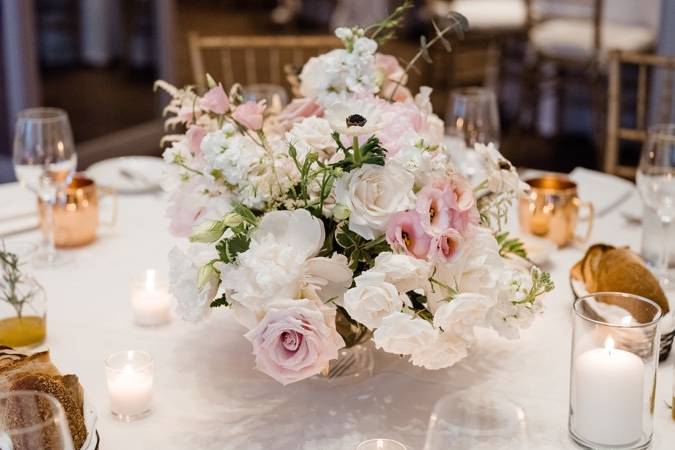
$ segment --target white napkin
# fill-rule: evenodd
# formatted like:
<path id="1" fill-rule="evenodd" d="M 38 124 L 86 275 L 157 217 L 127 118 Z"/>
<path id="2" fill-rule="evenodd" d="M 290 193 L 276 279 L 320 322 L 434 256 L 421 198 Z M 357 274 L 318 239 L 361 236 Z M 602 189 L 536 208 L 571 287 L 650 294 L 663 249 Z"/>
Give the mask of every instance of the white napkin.
<path id="1" fill-rule="evenodd" d="M 5 195 L 2 200 L 3 204 L 0 210 L 0 239 L 38 227 L 37 202 L 35 196 L 27 192 L 21 191 L 13 195 Z"/>
<path id="2" fill-rule="evenodd" d="M 617 207 L 630 197 L 635 190 L 634 184 L 626 180 L 616 176 L 579 167 L 576 167 L 568 176 L 577 183 L 579 197 L 584 201 L 589 201 L 594 205 L 595 216 L 602 216 Z"/>

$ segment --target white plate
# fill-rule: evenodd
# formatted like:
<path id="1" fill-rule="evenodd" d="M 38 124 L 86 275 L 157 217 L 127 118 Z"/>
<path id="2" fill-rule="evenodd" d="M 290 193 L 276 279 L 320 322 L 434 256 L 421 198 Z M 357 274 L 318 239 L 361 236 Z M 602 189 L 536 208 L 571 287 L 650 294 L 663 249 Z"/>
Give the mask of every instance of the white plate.
<path id="1" fill-rule="evenodd" d="M 80 450 L 94 450 L 98 447 L 99 441 L 99 437 L 96 429 L 97 415 L 93 405 L 89 402 L 85 392 L 83 406 L 84 420 L 87 433 L 87 437 Z"/>
<path id="2" fill-rule="evenodd" d="M 163 158 L 148 156 L 127 156 L 129 157 L 112 158 L 95 163 L 86 170 L 86 174 L 93 179 L 101 186 L 112 188 L 122 194 L 132 194 L 145 193 L 158 190 L 160 189 L 160 182 L 165 165 Z"/>

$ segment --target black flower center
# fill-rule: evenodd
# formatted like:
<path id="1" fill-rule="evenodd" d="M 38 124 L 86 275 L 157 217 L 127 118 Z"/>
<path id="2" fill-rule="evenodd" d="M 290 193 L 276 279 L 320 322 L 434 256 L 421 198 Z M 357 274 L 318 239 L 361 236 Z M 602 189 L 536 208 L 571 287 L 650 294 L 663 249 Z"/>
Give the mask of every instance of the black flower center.
<path id="1" fill-rule="evenodd" d="M 499 163 L 499 169 L 501 170 L 510 171 L 512 168 L 512 166 L 508 161 L 504 160 L 500 160 Z"/>
<path id="2" fill-rule="evenodd" d="M 347 127 L 357 126 L 360 127 L 366 126 L 365 125 L 367 121 L 366 118 L 358 114 L 354 114 L 349 116 L 346 118 L 346 123 Z"/>

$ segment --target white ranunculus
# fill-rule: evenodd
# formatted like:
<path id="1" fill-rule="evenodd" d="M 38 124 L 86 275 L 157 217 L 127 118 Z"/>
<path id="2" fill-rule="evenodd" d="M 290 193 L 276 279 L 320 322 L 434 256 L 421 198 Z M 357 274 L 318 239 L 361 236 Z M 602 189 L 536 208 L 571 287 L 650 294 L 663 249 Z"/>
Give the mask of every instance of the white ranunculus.
<path id="1" fill-rule="evenodd" d="M 497 149 L 493 143 L 487 145 L 481 144 L 475 144 L 475 149 L 484 160 L 488 185 L 489 190 L 496 193 L 512 193 L 516 195 L 521 195 L 529 189 L 528 185 L 521 180 L 514 166 L 505 158 L 501 154 Z"/>
<path id="2" fill-rule="evenodd" d="M 381 114 L 374 102 L 369 102 L 361 100 L 353 100 L 336 103 L 326 110 L 325 115 L 333 130 L 343 135 L 350 136 L 365 136 L 369 137 L 375 134 L 379 130 Z M 358 125 L 352 120 L 356 115 L 365 120 Z"/>
<path id="3" fill-rule="evenodd" d="M 380 326 L 375 330 L 373 338 L 377 348 L 381 348 L 389 353 L 409 355 L 414 353 L 420 348 L 426 348 L 430 346 L 434 339 L 434 330 L 432 325 L 427 321 L 402 312 L 396 311 L 382 319 Z"/>
<path id="4" fill-rule="evenodd" d="M 286 138 L 290 144 L 294 145 L 298 152 L 298 159 L 303 160 L 310 151 L 318 153 L 320 161 L 327 161 L 336 153 L 337 145 L 331 135 L 332 131 L 330 123 L 325 119 L 317 117 L 309 117 L 293 125 L 292 129 L 286 134 Z"/>
<path id="5" fill-rule="evenodd" d="M 169 265 L 170 291 L 177 301 L 177 314 L 185 320 L 195 322 L 203 319 L 209 314 L 211 301 L 215 298 L 218 285 L 212 282 L 204 283 L 200 290 L 198 286 L 200 267 L 208 262 L 208 258 L 215 256 L 208 250 L 195 254 L 195 250 L 191 251 L 190 256 L 175 246 L 169 253 Z M 201 246 L 195 246 L 191 249 L 201 248 Z"/>
<path id="6" fill-rule="evenodd" d="M 397 165 L 387 165 L 383 166 L 366 164 L 359 168 L 346 174 L 337 181 L 335 189 L 336 201 L 350 209 L 349 224 L 349 229 L 366 239 L 371 240 L 382 235 L 391 216 L 398 212 L 413 208 L 415 197 L 413 192 L 414 176 L 409 172 Z"/>
<path id="7" fill-rule="evenodd" d="M 278 244 L 292 248 L 296 253 L 298 258 L 304 260 L 318 254 L 324 243 L 325 235 L 323 224 L 320 220 L 314 217 L 306 209 L 299 209 L 291 211 L 272 211 L 265 214 L 261 220 L 253 235 L 253 240 L 259 240 L 267 235 L 272 235 L 274 239 Z"/>
<path id="8" fill-rule="evenodd" d="M 447 332 L 451 332 L 461 337 L 466 340 L 471 340 L 474 335 L 474 327 L 483 325 L 488 310 L 495 304 L 495 300 L 484 295 L 473 293 L 460 293 L 449 302 L 442 303 L 435 312 L 433 321 L 435 326 Z"/>
<path id="9" fill-rule="evenodd" d="M 372 330 L 379 327 L 383 318 L 396 311 L 400 311 L 403 305 L 403 301 L 398 291 L 395 286 L 385 281 L 385 275 L 372 271 L 367 271 L 355 279 L 356 286 L 348 290 L 344 295 L 343 306 L 349 314 L 351 318 L 363 324 Z"/>
<path id="10" fill-rule="evenodd" d="M 351 287 L 353 274 L 348 265 L 348 259 L 343 255 L 336 253 L 331 258 L 323 257 L 316 257 L 308 259 L 303 267 L 303 276 L 304 286 L 302 296 L 309 298 L 320 300 L 324 304 L 331 302 L 337 304 L 341 304 L 343 294 Z"/>
<path id="11" fill-rule="evenodd" d="M 386 281 L 394 285 L 402 294 L 425 286 L 431 271 L 431 266 L 426 260 L 422 260 L 405 254 L 397 254 L 390 252 L 382 252 L 375 258 L 372 270 L 376 272 L 383 273 Z"/>
<path id="12" fill-rule="evenodd" d="M 452 333 L 444 333 L 436 332 L 430 345 L 418 348 L 412 355 L 410 359 L 413 364 L 427 369 L 434 370 L 450 367 L 467 356 L 468 352 L 468 343 L 459 336 Z"/>

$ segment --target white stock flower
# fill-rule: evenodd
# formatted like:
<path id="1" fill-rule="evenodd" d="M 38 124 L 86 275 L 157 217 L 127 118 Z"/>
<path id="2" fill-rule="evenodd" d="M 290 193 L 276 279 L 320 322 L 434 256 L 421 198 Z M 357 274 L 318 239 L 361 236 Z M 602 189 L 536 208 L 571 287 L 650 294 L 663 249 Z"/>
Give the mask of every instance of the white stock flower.
<path id="1" fill-rule="evenodd" d="M 415 186 L 420 188 L 430 184 L 434 181 L 448 178 L 453 171 L 453 167 L 447 154 L 441 146 L 434 151 L 424 148 L 420 148 L 418 145 L 410 144 L 404 146 L 392 156 L 388 157 L 388 163 L 398 164 L 414 175 L 415 179 Z M 411 139 L 418 139 L 416 135 Z"/>
<path id="2" fill-rule="evenodd" d="M 484 324 L 486 315 L 489 309 L 495 304 L 495 300 L 484 295 L 472 293 L 460 293 L 450 301 L 442 303 L 435 312 L 433 321 L 434 325 L 446 332 L 450 332 L 459 336 L 466 340 L 471 340 L 474 335 L 474 327 L 479 326 Z"/>
<path id="3" fill-rule="evenodd" d="M 410 359 L 413 365 L 425 368 L 431 370 L 435 370 L 450 367 L 467 356 L 468 352 L 468 343 L 459 336 L 452 333 L 443 333 L 436 331 L 430 344 L 425 347 L 421 347 L 415 350 Z"/>
<path id="4" fill-rule="evenodd" d="M 349 224 L 349 229 L 366 239 L 371 240 L 379 236 L 383 233 L 390 218 L 395 213 L 412 208 L 414 204 L 414 195 L 413 190 L 414 176 L 404 169 L 396 165 L 387 165 L 383 166 L 367 164 L 346 174 L 337 181 L 335 189 L 336 201 L 350 209 Z"/>
<path id="5" fill-rule="evenodd" d="M 422 260 L 405 254 L 397 254 L 390 252 L 382 252 L 376 256 L 372 271 L 381 273 L 385 275 L 385 280 L 395 286 L 402 294 L 425 286 L 431 271 L 431 266 L 426 260 Z"/>
<path id="6" fill-rule="evenodd" d="M 524 293 L 530 289 L 532 281 L 527 271 L 514 267 L 510 267 L 502 271 L 502 277 L 496 303 L 487 313 L 487 323 L 502 336 L 508 339 L 519 339 L 521 329 L 528 328 L 533 322 L 537 314 L 541 313 L 543 306 L 541 301 L 536 301 L 532 304 L 528 303 L 514 303 L 523 299 Z"/>
<path id="7" fill-rule="evenodd" d="M 381 113 L 375 103 L 361 100 L 354 100 L 341 102 L 335 104 L 325 112 L 325 117 L 334 131 L 347 136 L 365 136 L 369 137 L 373 135 L 379 130 Z"/>
<path id="8" fill-rule="evenodd" d="M 514 166 L 505 158 L 501 154 L 497 149 L 493 143 L 487 145 L 481 144 L 475 144 L 475 149 L 484 160 L 486 171 L 488 189 L 493 192 L 498 193 L 512 193 L 516 195 L 521 195 L 528 190 L 528 186 L 520 178 Z"/>
<path id="9" fill-rule="evenodd" d="M 207 282 L 199 289 L 199 279 L 200 267 L 208 262 L 210 257 L 214 257 L 215 249 L 210 249 L 200 252 L 196 249 L 204 247 L 196 246 L 191 247 L 190 255 L 175 247 L 169 252 L 169 265 L 170 291 L 177 301 L 177 314 L 187 321 L 196 322 L 204 318 L 209 314 L 211 301 L 215 298 L 218 287 L 214 282 Z"/>
<path id="10" fill-rule="evenodd" d="M 403 305 L 403 301 L 401 296 L 395 286 L 385 281 L 385 275 L 372 271 L 367 271 L 355 279 L 356 286 L 348 290 L 344 296 L 343 305 L 345 309 L 349 314 L 351 318 L 363 324 L 372 330 L 379 327 L 383 318 L 394 312 L 400 311 Z"/>
<path id="11" fill-rule="evenodd" d="M 388 353 L 409 355 L 415 353 L 417 349 L 430 347 L 434 339 L 434 330 L 432 325 L 427 321 L 402 312 L 396 311 L 382 319 L 380 326 L 375 330 L 373 338 L 377 348 L 381 348 Z"/>

